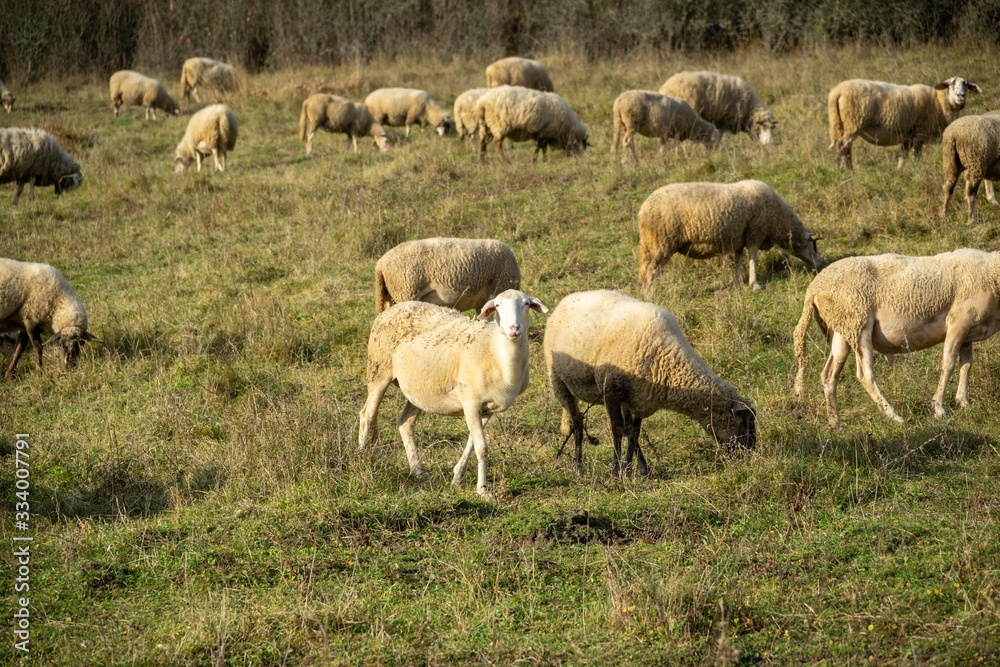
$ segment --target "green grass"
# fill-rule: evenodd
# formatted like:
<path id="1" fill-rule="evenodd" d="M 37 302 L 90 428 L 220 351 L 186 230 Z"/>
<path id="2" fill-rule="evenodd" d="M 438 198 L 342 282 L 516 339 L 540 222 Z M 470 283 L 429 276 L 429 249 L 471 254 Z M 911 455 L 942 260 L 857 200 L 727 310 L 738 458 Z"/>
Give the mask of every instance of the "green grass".
<path id="1" fill-rule="evenodd" d="M 492 154 L 481 168 L 471 150 L 424 130 L 383 156 L 366 140 L 359 155 L 343 152 L 341 136 L 319 135 L 311 159 L 297 138 L 298 108 L 308 93 L 321 89 L 358 99 L 384 84 L 426 88 L 444 105 L 481 82 L 484 62 L 400 60 L 252 76 L 248 95 L 233 101 L 241 132 L 226 173 L 172 174 L 172 154 L 187 116 L 143 123 L 140 108 L 113 119 L 104 80 L 53 80 L 16 90 L 19 109 L 0 123 L 47 126 L 82 163 L 85 183 L 74 193 L 0 205 L 1 255 L 54 264 L 72 281 L 103 344 L 88 346 L 75 370 L 63 371 L 51 350 L 41 371 L 25 356 L 12 383 L 0 383 L 0 494 L 13 500 L 14 433 L 31 432 L 33 555 L 31 566 L 32 654 L 35 664 L 424 664 L 428 663 L 863 664 L 976 665 L 1000 662 L 1000 454 L 999 449 L 1000 353 L 996 339 L 977 345 L 968 409 L 936 421 L 928 409 L 940 366 L 940 348 L 876 364 L 877 381 L 907 423 L 887 422 L 846 368 L 839 392 L 844 429 L 827 428 L 818 379 L 826 344 L 812 329 L 806 402 L 793 400 L 791 335 L 810 273 L 778 250 L 762 253 L 761 293 L 733 289 L 728 262 L 672 259 L 656 285 L 653 300 L 671 310 L 700 354 L 754 403 L 758 413 L 758 450 L 740 460 L 726 459 L 694 422 L 662 412 L 644 424 L 652 477 L 613 481 L 609 429 L 602 408 L 591 409 L 583 474 L 558 449 L 559 410 L 546 385 L 541 350 L 544 315 L 531 323 L 533 383 L 516 404 L 487 427 L 495 505 L 476 498 L 473 480 L 451 489 L 451 470 L 468 435 L 461 420 L 425 415 L 416 425 L 427 481 L 411 481 L 394 422 L 402 401 L 393 389 L 382 406 L 381 445 L 359 453 L 356 444 L 376 258 L 402 240 L 439 235 L 500 238 L 512 246 L 521 263 L 525 290 L 553 307 L 570 291 L 607 287 L 637 295 L 637 209 L 652 190 L 671 181 L 759 179 L 772 184 L 821 238 L 824 259 L 888 251 L 927 255 L 964 246 L 1000 250 L 1000 209 L 981 200 L 979 225 L 968 227 L 960 196 L 945 223 L 936 218 L 942 179 L 938 146 L 896 171 L 895 150 L 856 145 L 854 174 L 839 173 L 828 145 L 824 96 L 834 83 L 852 77 L 926 83 L 961 74 L 985 88 L 968 106 L 971 113 L 1000 107 L 1000 60 L 995 48 L 852 49 L 817 50 L 777 57 L 761 53 L 643 56 L 598 64 L 559 50 L 545 57 L 558 89 L 589 127 L 593 148 L 577 160 L 558 153 L 533 167 L 528 144 L 517 146 L 507 169 Z M 625 88 L 652 88 L 683 67 L 739 73 L 753 84 L 779 120 L 775 146 L 763 149 L 741 134 L 715 154 L 694 145 L 657 157 L 655 141 L 638 139 L 641 167 L 623 170 L 609 154 L 611 102 Z M 2 513 L 3 535 L 13 534 L 13 516 Z M 176 73 L 156 73 L 177 93 Z M 3 560 L 12 591 L 13 558 Z M 13 653 L 7 635 L 0 661 Z"/>

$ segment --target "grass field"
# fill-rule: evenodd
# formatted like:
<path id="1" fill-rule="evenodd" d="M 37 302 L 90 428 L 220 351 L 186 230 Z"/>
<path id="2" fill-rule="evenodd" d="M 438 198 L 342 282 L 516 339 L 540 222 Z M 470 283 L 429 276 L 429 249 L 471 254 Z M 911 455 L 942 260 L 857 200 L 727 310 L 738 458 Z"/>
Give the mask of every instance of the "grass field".
<path id="1" fill-rule="evenodd" d="M 569 51 L 545 55 L 556 86 L 590 130 L 591 149 L 578 160 L 557 152 L 533 167 L 528 144 L 517 146 L 508 169 L 492 153 L 480 168 L 471 149 L 424 129 L 383 156 L 366 140 L 359 155 L 343 152 L 342 136 L 320 135 L 309 159 L 296 134 L 301 101 L 320 89 L 359 100 L 377 86 L 424 87 L 448 107 L 462 90 L 483 85 L 485 61 L 407 59 L 251 76 L 247 95 L 232 101 L 241 132 L 225 173 L 172 173 L 172 156 L 187 116 L 144 122 L 139 107 L 112 117 L 103 78 L 52 80 L 19 88 L 17 109 L 0 124 L 46 126 L 83 165 L 84 185 L 58 198 L 49 187 L 12 208 L 13 186 L 0 187 L 0 256 L 50 263 L 66 274 L 87 307 L 92 331 L 105 342 L 86 347 L 77 368 L 65 372 L 50 349 L 41 372 L 26 354 L 11 383 L 0 383 L 0 493 L 13 507 L 15 433 L 31 433 L 31 645 L 26 664 L 648 664 L 1000 665 L 1000 417 L 1000 338 L 976 346 L 968 409 L 936 421 L 929 410 L 942 348 L 876 364 L 878 383 L 907 423 L 885 421 L 846 367 L 840 389 L 843 429 L 827 428 L 819 381 L 826 341 L 812 329 L 807 401 L 793 399 L 791 335 L 811 273 L 777 250 L 762 253 L 761 292 L 734 289 L 728 262 L 673 259 L 656 284 L 653 300 L 671 310 L 700 354 L 756 405 L 759 446 L 743 459 L 727 460 L 696 423 L 664 412 L 645 422 L 644 446 L 653 468 L 650 478 L 611 479 L 610 429 L 601 407 L 587 413 L 587 427 L 601 445 L 586 447 L 583 474 L 558 450 L 560 411 L 546 384 L 541 345 L 546 316 L 532 317 L 532 386 L 486 429 L 495 504 L 478 499 L 472 474 L 461 488 L 450 487 L 451 470 L 468 436 L 462 420 L 424 415 L 416 425 L 427 481 L 411 481 L 394 422 L 402 399 L 391 389 L 382 408 L 381 445 L 359 453 L 356 444 L 376 258 L 402 240 L 440 235 L 498 238 L 515 248 L 528 292 L 553 307 L 569 292 L 606 287 L 637 295 L 637 210 L 649 192 L 669 182 L 757 178 L 771 184 L 819 235 L 823 259 L 888 252 L 932 254 L 964 246 L 1000 251 L 1000 208 L 980 200 L 980 223 L 970 229 L 960 194 L 946 223 L 937 219 L 942 179 L 939 145 L 896 170 L 896 151 L 857 142 L 854 174 L 839 172 L 828 146 L 825 93 L 846 77 L 929 83 L 960 74 L 984 87 L 966 112 L 1000 108 L 1000 57 L 995 47 L 899 49 L 843 48 L 776 56 L 761 52 L 648 56 L 594 64 Z M 751 82 L 779 120 L 775 145 L 760 148 L 742 134 L 711 155 L 694 145 L 657 157 L 653 140 L 639 139 L 640 167 L 624 169 L 610 156 L 612 100 L 624 89 L 657 87 L 674 71 L 696 67 L 739 74 Z M 14 558 L 7 552 L 1 588 L 7 611 L 14 607 Z M 153 72 L 177 95 L 179 72 Z M 12 633 L 4 631 L 0 662 L 12 661 Z M 15 533 L 13 511 L 0 518 L 4 536 Z"/>

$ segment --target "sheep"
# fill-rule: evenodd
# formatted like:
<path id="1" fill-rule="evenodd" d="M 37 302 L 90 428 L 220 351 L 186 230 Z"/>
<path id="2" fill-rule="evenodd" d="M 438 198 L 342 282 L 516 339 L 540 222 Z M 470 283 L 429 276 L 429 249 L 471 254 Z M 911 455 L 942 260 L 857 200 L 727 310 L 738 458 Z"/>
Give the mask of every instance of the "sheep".
<path id="1" fill-rule="evenodd" d="M 680 72 L 670 77 L 659 89 L 659 93 L 686 100 L 700 117 L 713 124 L 723 133 L 747 132 L 751 138 L 765 145 L 769 144 L 777 121 L 748 83 L 740 77 L 712 72 Z"/>
<path id="2" fill-rule="evenodd" d="M 906 86 L 882 82 L 856 79 L 844 81 L 836 85 L 828 95 L 830 150 L 837 149 L 838 168 L 853 170 L 852 145 L 857 136 L 872 144 L 884 146 L 899 145 L 897 168 L 901 167 L 911 147 L 918 158 L 924 143 L 940 141 L 945 127 L 957 117 L 966 104 L 967 91 L 981 93 L 980 86 L 959 77 L 952 77 L 931 86 L 921 84 Z"/>
<path id="3" fill-rule="evenodd" d="M 960 118 L 951 123 L 943 132 L 942 144 L 943 148 L 944 198 L 940 213 L 941 220 L 947 219 L 947 206 L 960 174 L 966 169 L 965 197 L 970 223 L 976 223 L 976 199 L 980 183 L 986 178 L 986 192 L 988 201 L 995 203 L 993 180 L 1000 180 L 1000 111 L 980 116 L 969 116 Z"/>
<path id="4" fill-rule="evenodd" d="M 72 366 L 76 362 L 83 341 L 100 341 L 89 332 L 87 315 L 82 303 L 64 276 L 55 268 L 46 264 L 23 262 L 0 257 L 0 334 L 18 332 L 14 353 L 5 375 L 8 381 L 29 341 L 34 350 L 38 367 L 42 367 L 42 354 L 41 333 L 50 337 L 45 345 L 59 344 L 63 349 L 66 364 Z"/>
<path id="5" fill-rule="evenodd" d="M 630 148 L 634 160 L 638 163 L 633 138 L 634 133 L 649 137 L 660 138 L 662 151 L 669 139 L 700 141 L 709 151 L 719 142 L 719 133 L 715 126 L 699 117 L 685 100 L 649 91 L 632 90 L 621 93 L 613 103 L 613 138 L 611 153 L 616 153 L 622 136 L 623 142 L 621 163 L 625 165 Z"/>
<path id="6" fill-rule="evenodd" d="M 855 351 L 857 378 L 884 415 L 897 422 L 903 421 L 878 388 L 872 370 L 874 352 L 890 355 L 918 351 L 944 342 L 942 370 L 932 402 L 934 417 L 947 416 L 943 398 L 957 359 L 960 363 L 956 403 L 961 407 L 968 407 L 969 372 L 972 361 L 972 342 L 989 339 L 1000 327 L 1000 255 L 967 248 L 932 256 L 905 256 L 896 254 L 850 257 L 835 262 L 819 273 L 807 287 L 802 314 L 793 335 L 797 371 L 794 386 L 795 396 L 803 399 L 806 362 L 806 335 L 814 314 L 829 343 L 829 355 L 821 375 L 829 423 L 835 427 L 841 426 L 836 397 L 837 382 L 849 350 Z"/>
<path id="7" fill-rule="evenodd" d="M 35 185 L 44 186 L 53 185 L 56 195 L 72 191 L 82 183 L 83 179 L 79 164 L 67 153 L 61 147 L 55 137 L 44 130 L 33 128 L 0 128 L 0 184 L 16 182 L 16 192 L 12 203 L 16 205 L 22 192 L 25 183 L 29 183 L 29 200 L 34 200 Z"/>
<path id="8" fill-rule="evenodd" d="M 479 309 L 497 294 L 508 289 L 519 289 L 521 276 L 517 261 L 509 246 L 499 241 L 490 239 L 430 238 L 401 243 L 387 252 L 378 260 L 375 270 L 375 296 L 376 312 L 381 313 L 393 304 L 410 300 L 427 302 L 460 310 Z"/>
<path id="9" fill-rule="evenodd" d="M 734 265 L 734 282 L 738 288 L 742 286 L 741 267 L 744 249 L 749 252 L 749 284 L 755 291 L 761 289 L 756 276 L 756 260 L 758 251 L 776 245 L 791 253 L 817 270 L 823 266 L 816 244 L 816 236 L 804 226 L 790 206 L 767 184 L 753 179 L 731 184 L 715 183 L 676 183 L 659 188 L 646 199 L 639 211 L 639 280 L 645 294 L 649 294 L 659 267 L 675 253 L 679 252 L 696 259 L 705 259 L 722 254 L 732 255 Z"/>
<path id="10" fill-rule="evenodd" d="M 466 447 L 454 470 L 453 485 L 460 484 L 473 448 L 478 460 L 477 494 L 488 498 L 492 497 L 487 487 L 486 463 L 487 451 L 483 428 L 493 414 L 507 410 L 529 384 L 528 309 L 544 313 L 548 310 L 541 301 L 518 290 L 506 290 L 484 305 L 478 317 L 481 321 L 471 320 L 455 310 L 421 302 L 407 301 L 386 310 L 373 322 L 368 345 L 367 383 L 368 397 L 360 414 L 359 447 L 366 447 L 377 437 L 377 417 L 379 406 L 390 384 L 397 384 L 407 402 L 397 422 L 413 477 L 424 477 L 413 436 L 414 422 L 421 412 L 464 417 L 471 433 Z"/>
<path id="11" fill-rule="evenodd" d="M 610 420 L 614 444 L 613 472 L 617 477 L 629 466 L 635 453 L 641 474 L 648 474 L 648 467 L 638 442 L 642 420 L 662 409 L 669 409 L 694 419 L 721 445 L 729 449 L 753 449 L 756 441 L 755 415 L 751 404 L 732 385 L 718 377 L 695 352 L 668 310 L 613 291 L 597 290 L 570 294 L 556 306 L 546 324 L 543 346 L 548 377 L 554 394 L 563 409 L 563 432 L 574 435 L 576 464 L 582 468 L 583 419 L 577 401 L 604 404 Z M 624 466 L 621 462 L 621 440 L 624 435 L 628 442 Z"/>
<path id="12" fill-rule="evenodd" d="M 503 86 L 491 89 L 480 97 L 476 104 L 476 114 L 480 129 L 479 162 L 483 162 L 488 144 L 492 142 L 502 161 L 509 165 L 503 146 L 504 140 L 519 141 L 536 140 L 536 149 L 533 156 L 533 163 L 537 158 L 540 150 L 545 161 L 547 148 L 551 146 L 564 149 L 569 154 L 580 154 L 589 145 L 587 141 L 587 128 L 579 121 L 566 101 L 555 93 L 538 91 L 518 86 Z"/>
<path id="13" fill-rule="evenodd" d="M 130 70 L 121 70 L 113 74 L 110 78 L 110 95 L 113 113 L 117 118 L 121 107 L 124 103 L 145 107 L 145 120 L 149 119 L 151 114 L 156 121 L 156 109 L 159 108 L 168 113 L 179 115 L 180 107 L 159 81 Z"/>
<path id="14" fill-rule="evenodd" d="M 12 112 L 15 100 L 15 98 L 11 92 L 1 79 L 0 82 L 0 101 L 8 113 Z"/>
<path id="15" fill-rule="evenodd" d="M 353 145 L 354 152 L 358 153 L 357 136 L 371 136 L 379 150 L 384 153 L 388 150 L 389 138 L 381 124 L 377 123 L 365 106 L 337 96 L 321 93 L 317 93 L 306 99 L 303 103 L 299 122 L 300 140 L 306 141 L 306 155 L 311 153 L 313 139 L 317 130 L 321 128 L 329 132 L 344 133 L 347 138 L 345 150 Z"/>
<path id="16" fill-rule="evenodd" d="M 215 104 L 206 107 L 195 113 L 190 119 L 184 136 L 176 148 L 175 157 L 175 172 L 183 172 L 196 160 L 198 172 L 201 170 L 202 156 L 212 154 L 216 170 L 224 171 L 226 162 L 226 153 L 234 149 L 238 133 L 238 125 L 235 115 L 227 105 Z"/>
<path id="17" fill-rule="evenodd" d="M 193 98 L 200 103 L 202 89 L 212 92 L 214 96 L 224 96 L 239 91 L 239 82 L 236 71 L 232 66 L 209 58 L 197 57 L 188 59 L 183 63 L 181 79 L 181 92 L 183 100 L 187 103 L 191 102 Z"/>
<path id="18" fill-rule="evenodd" d="M 434 127 L 439 136 L 443 137 L 454 131 L 455 123 L 451 116 L 442 109 L 426 91 L 406 88 L 383 88 L 371 92 L 363 102 L 377 122 L 387 126 L 405 126 L 405 136 L 409 138 L 411 126 L 416 125 Z"/>
<path id="19" fill-rule="evenodd" d="M 485 88 L 478 88 L 465 91 L 456 98 L 453 109 L 455 125 L 459 140 L 464 140 L 468 138 L 476 138 L 479 131 L 479 125 L 475 110 L 477 100 L 489 90 Z"/>
<path id="20" fill-rule="evenodd" d="M 487 88 L 493 88 L 505 85 L 519 86 L 547 92 L 554 92 L 554 87 L 552 81 L 544 65 L 538 61 L 519 57 L 507 57 L 491 63 L 486 69 Z"/>

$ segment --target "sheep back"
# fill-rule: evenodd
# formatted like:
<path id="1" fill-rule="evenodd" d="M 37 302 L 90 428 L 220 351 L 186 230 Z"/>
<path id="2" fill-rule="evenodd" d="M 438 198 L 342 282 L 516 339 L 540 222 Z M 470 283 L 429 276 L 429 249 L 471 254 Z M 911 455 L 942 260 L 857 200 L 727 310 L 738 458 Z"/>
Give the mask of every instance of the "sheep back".
<path id="1" fill-rule="evenodd" d="M 547 92 L 554 92 L 554 86 L 545 66 L 538 61 L 519 57 L 508 57 L 493 62 L 486 69 L 487 88 L 493 88 L 505 85 L 520 86 Z"/>
<path id="2" fill-rule="evenodd" d="M 612 151 L 617 149 L 620 132 L 625 132 L 627 136 L 634 132 L 649 137 L 659 138 L 663 140 L 670 139 L 699 141 L 710 147 L 716 139 L 718 134 L 715 126 L 700 117 L 686 100 L 649 91 L 639 90 L 631 90 L 623 93 L 617 97 L 613 104 L 614 137 Z"/>
<path id="3" fill-rule="evenodd" d="M 544 354 L 552 388 L 564 387 L 576 398 L 592 404 L 604 404 L 606 392 L 615 392 L 616 398 L 636 416 L 645 418 L 664 408 L 678 412 L 695 420 L 722 444 L 735 440 L 744 447 L 752 448 L 755 437 L 750 403 L 729 383 L 717 376 L 692 347 L 669 310 L 612 291 L 601 290 L 571 294 L 562 300 L 549 316 L 544 335 Z"/>
<path id="4" fill-rule="evenodd" d="M 411 300 L 428 302 L 461 310 L 479 309 L 492 297 L 508 289 L 519 289 L 521 276 L 516 258 L 508 245 L 497 240 L 487 239 L 431 238 L 401 243 L 384 254 L 376 263 L 376 311 L 380 313 L 393 304 Z"/>
<path id="5" fill-rule="evenodd" d="M 477 115 L 481 127 L 493 141 L 501 142 L 506 139 L 517 142 L 531 140 L 571 151 L 580 152 L 587 144 L 587 128 L 578 119 L 566 101 L 556 93 L 542 92 L 522 87 L 502 86 L 491 89 L 480 97 L 476 104 Z"/>
<path id="6" fill-rule="evenodd" d="M 321 128 L 327 131 L 347 134 L 355 137 L 373 134 L 373 126 L 377 125 L 374 118 L 365 106 L 342 97 L 317 92 L 303 102 L 300 118 L 300 139 L 305 141 L 308 135 Z M 380 134 L 384 135 L 384 130 L 380 129 Z"/>
<path id="7" fill-rule="evenodd" d="M 427 91 L 404 88 L 382 88 L 374 91 L 365 98 L 364 104 L 378 123 L 389 126 L 409 126 L 417 124 L 423 126 L 432 126 L 438 129 L 441 134 L 446 134 L 454 129 L 454 120 L 434 100 Z"/>
<path id="8" fill-rule="evenodd" d="M 54 185 L 57 194 L 74 189 L 82 180 L 80 165 L 67 153 L 63 150 L 54 136 L 42 129 L 30 128 L 2 128 L 0 132 L 0 183 L 14 182 L 23 184 L 34 178 L 35 185 L 44 186 Z"/>
<path id="9" fill-rule="evenodd" d="M 181 94 L 183 99 L 189 103 L 194 96 L 201 102 L 199 88 L 207 89 L 215 95 L 224 95 L 238 91 L 239 84 L 235 69 L 231 65 L 209 58 L 197 57 L 188 59 L 183 63 L 181 81 Z"/>
<path id="10" fill-rule="evenodd" d="M 41 327 L 44 334 L 81 335 L 86 332 L 88 324 L 86 312 L 81 301 L 63 275 L 55 268 L 46 264 L 23 262 L 0 257 L 0 332 L 19 331 Z"/>
<path id="11" fill-rule="evenodd" d="M 119 106 L 125 104 L 143 106 L 150 110 L 158 108 L 168 113 L 176 115 L 180 114 L 180 107 L 167 92 L 160 81 L 130 70 L 123 70 L 113 73 L 109 81 L 112 106 L 117 116 Z"/>

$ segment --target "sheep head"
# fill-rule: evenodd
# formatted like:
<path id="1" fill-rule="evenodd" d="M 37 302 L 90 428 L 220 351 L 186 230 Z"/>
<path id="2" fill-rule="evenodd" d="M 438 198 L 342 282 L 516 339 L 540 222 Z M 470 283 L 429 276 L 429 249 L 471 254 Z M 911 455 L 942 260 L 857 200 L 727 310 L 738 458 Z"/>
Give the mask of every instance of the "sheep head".
<path id="1" fill-rule="evenodd" d="M 739 453 L 754 450 L 756 443 L 756 425 L 755 414 L 749 403 L 742 399 L 738 399 L 727 403 L 718 410 L 713 411 L 711 422 L 704 427 L 712 435 L 727 454 Z"/>
<path id="2" fill-rule="evenodd" d="M 792 237 L 791 249 L 793 254 L 816 270 L 820 270 L 823 266 L 823 262 L 818 250 L 817 242 L 818 238 L 816 235 L 807 229 L 803 228 L 804 233 L 795 233 Z"/>
<path id="3" fill-rule="evenodd" d="M 968 90 L 977 93 L 983 92 L 978 85 L 960 77 L 950 77 L 950 78 L 936 84 L 933 89 L 940 91 L 947 90 L 946 98 L 948 106 L 953 110 L 957 111 L 963 109 L 966 103 L 967 94 Z"/>
<path id="4" fill-rule="evenodd" d="M 481 320 L 487 320 L 494 316 L 502 333 L 510 340 L 517 340 L 526 332 L 528 323 L 528 309 L 543 313 L 549 312 L 547 307 L 538 299 L 518 290 L 511 289 L 503 292 L 487 302 L 483 307 L 478 317 Z"/>
<path id="5" fill-rule="evenodd" d="M 763 145 L 767 145 L 771 142 L 773 129 L 776 127 L 777 123 L 772 113 L 768 110 L 762 107 L 758 107 L 753 112 L 750 123 L 749 133 L 752 138 L 758 141 Z"/>
<path id="6" fill-rule="evenodd" d="M 76 364 L 83 342 L 91 341 L 102 342 L 102 341 L 85 330 L 79 327 L 69 327 L 61 331 L 48 339 L 45 344 L 48 345 L 54 345 L 58 344 L 62 347 L 66 366 L 71 367 Z"/>
<path id="7" fill-rule="evenodd" d="M 436 130 L 440 138 L 455 133 L 455 121 L 448 115 L 446 115 L 437 126 Z"/>
<path id="8" fill-rule="evenodd" d="M 59 195 L 65 192 L 71 192 L 81 185 L 83 180 L 82 174 L 79 172 L 76 173 L 64 175 L 57 180 L 54 186 L 55 195 Z"/>

